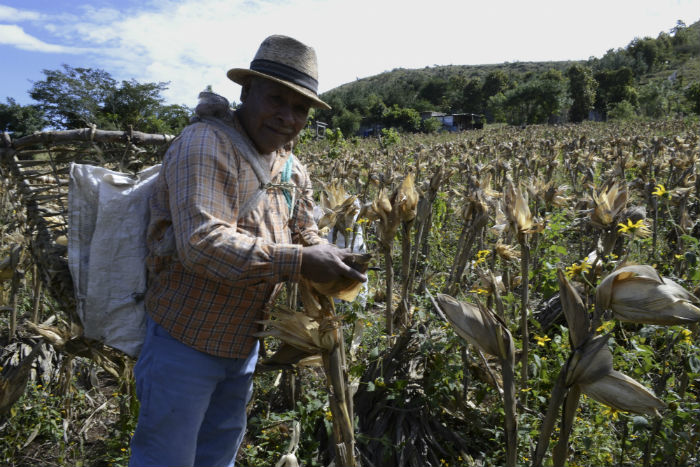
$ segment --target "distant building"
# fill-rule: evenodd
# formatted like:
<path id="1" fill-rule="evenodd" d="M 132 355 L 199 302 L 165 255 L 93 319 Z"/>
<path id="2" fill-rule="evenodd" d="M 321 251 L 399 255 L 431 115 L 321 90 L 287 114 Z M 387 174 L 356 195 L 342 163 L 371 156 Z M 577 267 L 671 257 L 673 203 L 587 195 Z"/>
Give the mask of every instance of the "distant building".
<path id="1" fill-rule="evenodd" d="M 314 120 L 310 120 L 307 124 L 306 128 L 313 134 L 315 139 L 324 138 L 325 136 L 325 132 L 328 126 L 327 123 Z"/>
<path id="2" fill-rule="evenodd" d="M 473 129 L 483 129 L 485 120 L 485 115 L 479 114 L 467 113 L 447 114 L 435 111 L 425 111 L 420 113 L 421 120 L 425 120 L 431 118 L 437 119 L 441 123 L 443 131 L 455 132 Z M 385 125 L 377 123 L 370 123 L 371 119 L 365 118 L 362 123 L 357 134 L 363 137 L 378 136 Z"/>
<path id="3" fill-rule="evenodd" d="M 447 114 L 439 112 L 429 111 L 421 112 L 421 119 L 435 118 L 440 121 L 444 130 L 454 132 L 472 129 L 482 129 L 484 125 L 485 116 L 480 114 L 468 113 Z"/>

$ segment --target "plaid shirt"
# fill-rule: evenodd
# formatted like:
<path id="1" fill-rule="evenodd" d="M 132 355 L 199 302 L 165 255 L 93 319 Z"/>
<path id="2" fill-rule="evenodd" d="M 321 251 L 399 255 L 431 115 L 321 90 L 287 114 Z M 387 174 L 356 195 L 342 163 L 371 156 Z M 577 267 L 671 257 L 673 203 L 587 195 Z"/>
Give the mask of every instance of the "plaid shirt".
<path id="1" fill-rule="evenodd" d="M 261 330 L 260 320 L 264 319 L 267 304 L 284 281 L 299 281 L 301 262 L 301 243 L 312 244 L 320 242 L 312 215 L 313 207 L 311 184 L 304 167 L 295 160 L 290 182 L 298 187 L 291 218 L 284 194 L 280 188 L 269 188 L 256 207 L 238 221 L 238 207 L 259 190 L 260 184 L 252 168 L 232 145 L 223 131 L 206 123 L 196 123 L 187 127 L 173 143 L 166 154 L 151 202 L 151 216 L 147 236 L 148 248 L 149 285 L 146 295 L 146 309 L 150 316 L 174 337 L 198 350 L 221 357 L 244 358 L 248 356 L 256 340 L 255 333 Z M 282 149 L 274 154 L 270 177 L 273 184 L 280 182 L 280 173 L 288 157 L 294 157 L 290 151 Z M 168 242 L 175 238 L 176 254 L 156 256 Z M 238 119 L 234 118 L 232 125 L 247 139 Z"/>

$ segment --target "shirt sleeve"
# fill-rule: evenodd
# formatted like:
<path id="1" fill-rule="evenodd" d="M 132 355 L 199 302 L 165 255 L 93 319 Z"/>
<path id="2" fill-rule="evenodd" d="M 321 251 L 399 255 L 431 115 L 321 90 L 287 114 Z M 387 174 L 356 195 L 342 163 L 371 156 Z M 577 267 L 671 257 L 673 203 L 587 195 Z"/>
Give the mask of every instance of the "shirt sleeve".
<path id="1" fill-rule="evenodd" d="M 234 281 L 239 285 L 257 283 L 262 281 L 274 283 L 293 280 L 299 276 L 301 260 L 301 246 L 279 244 L 257 237 L 253 237 L 237 231 L 238 201 L 238 178 L 240 159 L 234 152 L 227 137 L 218 131 L 205 124 L 193 126 L 170 151 L 163 164 L 165 180 L 167 186 L 178 257 L 185 267 L 197 274 L 224 281 Z"/>

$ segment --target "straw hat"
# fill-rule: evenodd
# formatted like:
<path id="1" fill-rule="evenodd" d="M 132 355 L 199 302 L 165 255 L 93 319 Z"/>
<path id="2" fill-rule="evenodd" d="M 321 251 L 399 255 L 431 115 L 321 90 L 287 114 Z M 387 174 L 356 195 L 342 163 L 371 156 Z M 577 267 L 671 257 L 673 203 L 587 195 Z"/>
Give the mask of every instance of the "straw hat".
<path id="1" fill-rule="evenodd" d="M 307 97 L 313 102 L 313 106 L 325 109 L 331 108 L 328 104 L 319 99 L 317 94 L 318 84 L 317 57 L 314 49 L 290 37 L 279 35 L 273 35 L 268 37 L 263 41 L 250 65 L 250 69 L 234 68 L 227 72 L 228 78 L 242 86 L 252 76 L 257 76 L 272 80 L 288 87 Z"/>

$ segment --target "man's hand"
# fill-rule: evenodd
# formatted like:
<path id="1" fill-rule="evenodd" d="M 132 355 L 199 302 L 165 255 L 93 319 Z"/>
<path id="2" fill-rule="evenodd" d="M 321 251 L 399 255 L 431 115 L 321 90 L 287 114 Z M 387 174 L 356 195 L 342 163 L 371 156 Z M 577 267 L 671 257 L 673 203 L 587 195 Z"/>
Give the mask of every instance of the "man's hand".
<path id="1" fill-rule="evenodd" d="M 303 248 L 302 253 L 301 274 L 308 279 L 317 282 L 329 282 L 337 279 L 341 277 L 346 277 L 361 282 L 367 282 L 367 276 L 348 265 L 354 260 L 350 249 L 341 249 L 334 245 L 324 243 Z"/>

